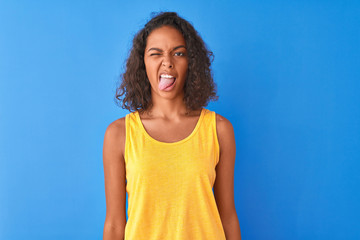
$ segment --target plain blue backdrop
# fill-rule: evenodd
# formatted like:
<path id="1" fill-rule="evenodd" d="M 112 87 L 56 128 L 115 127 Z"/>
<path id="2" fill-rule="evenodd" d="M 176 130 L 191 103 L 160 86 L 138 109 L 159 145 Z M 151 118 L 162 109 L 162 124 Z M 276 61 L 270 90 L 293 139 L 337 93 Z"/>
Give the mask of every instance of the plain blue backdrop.
<path id="1" fill-rule="evenodd" d="M 210 103 L 207 107 L 229 119 L 234 126 L 237 150 L 235 168 L 235 201 L 243 239 L 251 240 L 270 239 L 278 240 L 301 239 L 360 239 L 360 56 L 360 1 L 192 1 L 95 1 L 40 1 L 0 0 L 0 240 L 45 239 L 101 239 L 106 210 L 102 150 L 104 133 L 108 125 L 129 112 L 116 106 L 113 99 L 118 78 L 124 67 L 134 34 L 149 20 L 151 11 L 175 11 L 193 24 L 214 54 L 213 70 L 218 89 L 219 101 Z"/>

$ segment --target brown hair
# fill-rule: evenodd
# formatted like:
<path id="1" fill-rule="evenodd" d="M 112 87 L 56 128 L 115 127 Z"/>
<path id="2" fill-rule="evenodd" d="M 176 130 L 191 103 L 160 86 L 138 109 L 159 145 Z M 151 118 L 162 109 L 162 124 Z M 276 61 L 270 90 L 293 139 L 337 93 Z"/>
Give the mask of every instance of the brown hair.
<path id="1" fill-rule="evenodd" d="M 133 40 L 133 45 L 131 49 L 130 54 L 126 62 L 126 70 L 121 76 L 121 83 L 116 90 L 115 101 L 120 107 L 130 110 L 139 110 L 139 112 L 146 110 L 152 106 L 151 91 L 151 86 L 147 77 L 144 60 L 144 54 L 147 38 L 152 31 L 160 27 L 165 25 L 173 27 L 180 31 L 185 39 L 188 55 L 188 73 L 186 81 L 184 85 L 184 102 L 188 109 L 195 110 L 199 109 L 207 105 L 210 100 L 218 100 L 219 97 L 216 94 L 216 85 L 213 80 L 213 75 L 210 68 L 213 57 L 213 53 L 207 49 L 206 45 L 198 33 L 190 23 L 184 19 L 180 17 L 174 12 L 160 12 L 153 17 L 135 36 Z M 125 94 L 123 99 L 120 97 Z"/>

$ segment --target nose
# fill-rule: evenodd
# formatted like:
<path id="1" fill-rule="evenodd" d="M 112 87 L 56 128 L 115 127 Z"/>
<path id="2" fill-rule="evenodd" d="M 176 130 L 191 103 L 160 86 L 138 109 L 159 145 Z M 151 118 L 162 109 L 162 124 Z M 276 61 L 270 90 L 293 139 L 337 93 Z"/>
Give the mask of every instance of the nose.
<path id="1" fill-rule="evenodd" d="M 173 65 L 171 57 L 167 56 L 164 56 L 162 63 L 162 66 L 166 67 L 173 68 Z"/>

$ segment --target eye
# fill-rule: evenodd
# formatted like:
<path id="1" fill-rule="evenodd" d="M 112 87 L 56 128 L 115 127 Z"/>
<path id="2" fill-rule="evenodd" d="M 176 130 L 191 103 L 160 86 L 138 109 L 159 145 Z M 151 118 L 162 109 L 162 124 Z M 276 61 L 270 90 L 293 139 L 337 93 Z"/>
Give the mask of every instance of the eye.
<path id="1" fill-rule="evenodd" d="M 177 52 L 173 55 L 178 56 L 185 56 L 185 53 L 181 52 Z"/>
<path id="2" fill-rule="evenodd" d="M 161 54 L 158 53 L 154 53 L 150 54 L 150 56 L 159 55 Z"/>

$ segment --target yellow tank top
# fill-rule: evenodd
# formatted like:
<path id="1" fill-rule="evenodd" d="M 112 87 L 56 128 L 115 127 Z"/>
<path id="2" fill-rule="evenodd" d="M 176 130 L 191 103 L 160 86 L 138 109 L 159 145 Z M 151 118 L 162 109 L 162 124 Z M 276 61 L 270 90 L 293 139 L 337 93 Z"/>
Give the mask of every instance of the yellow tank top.
<path id="1" fill-rule="evenodd" d="M 219 160 L 219 146 L 216 131 L 216 113 L 202 107 L 201 114 L 195 127 L 191 134 L 180 141 L 169 143 L 159 141 L 151 137 L 146 131 L 141 121 L 138 111 L 127 114 L 125 118 L 126 126 L 126 138 L 124 155 L 126 167 L 126 190 L 128 194 L 128 218 L 125 228 L 125 240 L 225 240 L 225 235 L 215 199 L 213 192 L 213 187 L 216 176 L 215 168 Z"/>

